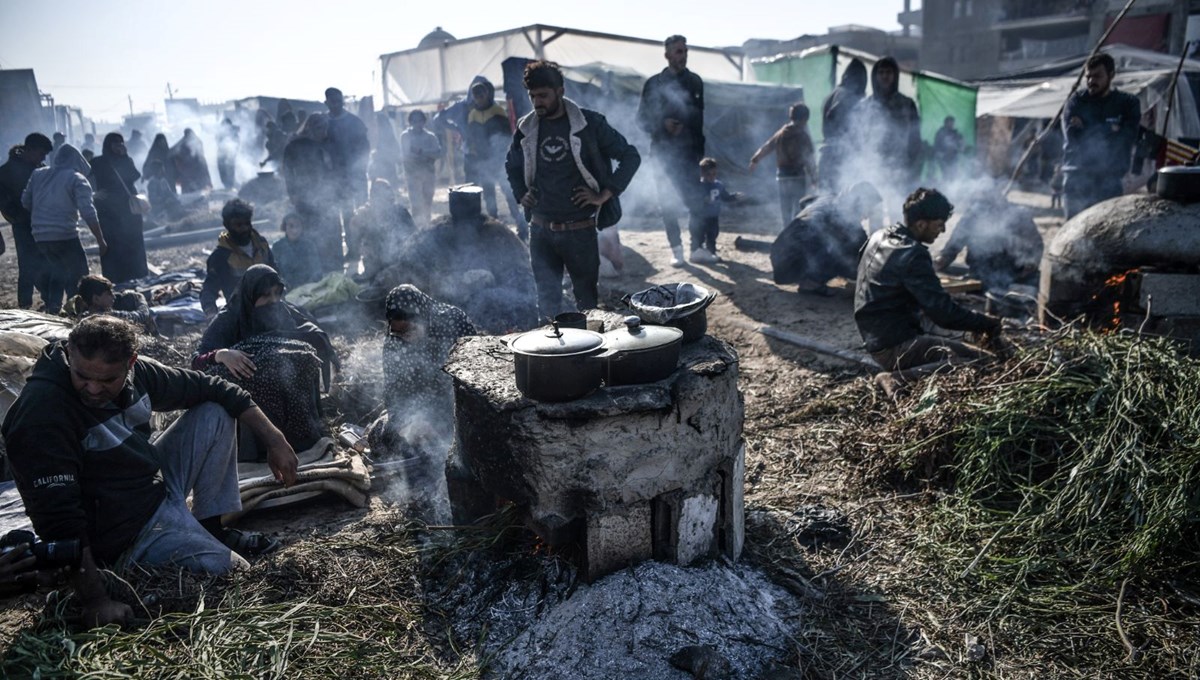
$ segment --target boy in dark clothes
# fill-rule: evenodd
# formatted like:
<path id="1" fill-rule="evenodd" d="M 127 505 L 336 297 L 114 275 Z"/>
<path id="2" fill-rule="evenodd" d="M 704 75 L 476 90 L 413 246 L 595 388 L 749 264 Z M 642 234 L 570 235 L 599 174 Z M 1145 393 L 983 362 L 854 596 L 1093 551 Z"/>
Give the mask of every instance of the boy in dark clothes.
<path id="1" fill-rule="evenodd" d="M 692 215 L 689 224 L 692 251 L 689 260 L 694 263 L 714 263 L 722 260 L 716 254 L 716 239 L 719 232 L 719 220 L 722 203 L 737 201 L 743 195 L 726 191 L 724 184 L 717 179 L 717 161 L 710 157 L 704 157 L 699 163 L 700 172 L 699 193 L 701 197 L 700 210 Z"/>
<path id="2" fill-rule="evenodd" d="M 298 213 L 289 213 L 283 218 L 282 225 L 285 236 L 274 243 L 270 248 L 275 262 L 275 269 L 287 284 L 293 287 L 319 280 L 322 274 L 320 260 L 314 243 L 306 237 L 304 224 Z"/>

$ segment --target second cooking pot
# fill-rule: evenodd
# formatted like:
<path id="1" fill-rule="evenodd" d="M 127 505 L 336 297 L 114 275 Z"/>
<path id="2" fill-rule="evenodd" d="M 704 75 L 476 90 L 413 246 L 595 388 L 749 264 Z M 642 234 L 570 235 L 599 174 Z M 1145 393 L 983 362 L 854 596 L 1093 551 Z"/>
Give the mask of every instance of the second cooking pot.
<path id="1" fill-rule="evenodd" d="M 637 316 L 625 317 L 625 328 L 607 332 L 603 335 L 606 351 L 599 357 L 605 361 L 604 376 L 605 383 L 610 386 L 648 383 L 664 379 L 674 372 L 678 364 L 684 331 L 669 326 L 643 325 Z"/>

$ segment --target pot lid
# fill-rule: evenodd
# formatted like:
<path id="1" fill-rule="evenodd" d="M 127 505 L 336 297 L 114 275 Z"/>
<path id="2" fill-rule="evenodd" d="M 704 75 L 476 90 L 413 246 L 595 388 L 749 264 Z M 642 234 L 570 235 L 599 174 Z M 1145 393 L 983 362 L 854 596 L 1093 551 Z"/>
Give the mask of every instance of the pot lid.
<path id="1" fill-rule="evenodd" d="M 643 325 L 641 319 L 637 316 L 629 316 L 624 319 L 626 328 L 607 332 L 603 336 L 607 346 L 614 351 L 633 351 L 654 349 L 666 346 L 681 339 L 683 335 L 682 330 L 673 327 L 654 325 Z"/>
<path id="2" fill-rule="evenodd" d="M 509 347 L 516 353 L 541 356 L 572 355 L 584 353 L 598 349 L 604 345 L 605 339 L 601 334 L 591 331 L 572 328 L 560 328 L 555 324 L 550 327 L 537 329 L 521 334 L 514 339 Z"/>

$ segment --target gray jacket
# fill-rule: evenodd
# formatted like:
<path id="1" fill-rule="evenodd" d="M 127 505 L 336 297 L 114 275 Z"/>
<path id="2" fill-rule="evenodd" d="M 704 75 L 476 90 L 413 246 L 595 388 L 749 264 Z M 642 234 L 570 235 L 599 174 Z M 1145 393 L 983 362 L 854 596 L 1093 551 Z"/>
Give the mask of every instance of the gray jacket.
<path id="1" fill-rule="evenodd" d="M 64 241 L 78 238 L 77 226 L 81 215 L 88 224 L 99 222 L 93 199 L 93 190 L 86 177 L 92 169 L 78 150 L 69 144 L 64 144 L 55 151 L 52 166 L 35 170 L 24 190 L 21 199 L 22 205 L 31 212 L 31 223 L 34 240 L 38 242 Z"/>
<path id="2" fill-rule="evenodd" d="M 969 331 L 994 330 L 998 324 L 997 319 L 968 309 L 956 303 L 942 287 L 933 266 L 932 258 L 926 246 L 918 241 L 904 224 L 898 224 L 870 235 L 859 262 L 854 311 L 854 318 L 868 351 L 873 353 L 896 346 L 924 333 L 919 319 L 921 311 L 937 325 L 947 329 Z"/>

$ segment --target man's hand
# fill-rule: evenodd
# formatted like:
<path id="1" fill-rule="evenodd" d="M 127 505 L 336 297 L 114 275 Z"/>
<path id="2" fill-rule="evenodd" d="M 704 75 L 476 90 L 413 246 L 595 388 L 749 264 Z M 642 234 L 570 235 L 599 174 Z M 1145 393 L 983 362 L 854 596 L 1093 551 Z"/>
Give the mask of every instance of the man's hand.
<path id="1" fill-rule="evenodd" d="M 278 440 L 271 442 L 268 446 L 267 456 L 268 466 L 272 471 L 277 481 L 281 481 L 288 488 L 296 483 L 296 474 L 298 466 L 298 457 L 286 439 L 280 436 Z"/>
<path id="2" fill-rule="evenodd" d="M 520 200 L 520 204 L 527 209 L 533 209 L 537 205 L 538 201 L 534 196 L 532 192 L 527 192 Z"/>
<path id="3" fill-rule="evenodd" d="M 99 627 L 114 623 L 120 626 L 125 624 L 128 619 L 132 617 L 133 613 L 132 608 L 128 605 L 105 597 L 94 601 L 82 603 L 82 618 L 85 627 L 90 628 Z"/>
<path id="4" fill-rule="evenodd" d="M 97 238 L 97 242 L 99 254 L 100 257 L 104 257 L 108 251 L 108 245 L 105 239 L 101 236 Z"/>
<path id="5" fill-rule="evenodd" d="M 1076 128 L 1083 128 L 1083 122 L 1079 116 L 1072 116 L 1068 122 L 1069 127 Z"/>
<path id="6" fill-rule="evenodd" d="M 37 580 L 38 573 L 35 568 L 37 559 L 31 555 L 21 558 L 30 547 L 26 542 L 15 546 L 0 557 L 0 589 L 6 590 L 13 590 L 17 587 L 22 587 Z"/>
<path id="7" fill-rule="evenodd" d="M 750 172 L 754 172 L 757 166 L 759 161 L 756 159 L 752 159 L 748 165 L 748 169 Z"/>
<path id="8" fill-rule="evenodd" d="M 933 263 L 935 270 L 939 272 L 943 271 L 951 264 L 951 260 L 942 256 L 938 256 L 940 257 L 935 258 Z"/>
<path id="9" fill-rule="evenodd" d="M 250 355 L 238 350 L 228 349 L 217 350 L 213 360 L 223 365 L 236 377 L 240 379 L 247 379 L 252 378 L 256 371 L 256 367 L 251 359 Z"/>
<path id="10" fill-rule="evenodd" d="M 281 431 L 273 425 L 259 406 L 253 406 L 239 415 L 239 422 L 246 427 L 261 441 L 266 444 L 268 465 L 277 480 L 289 487 L 295 483 L 299 459 Z"/>
<path id="11" fill-rule="evenodd" d="M 667 133 L 672 136 L 678 136 L 684 129 L 683 123 L 677 119 L 671 118 L 666 118 L 664 121 L 664 128 Z"/>
<path id="12" fill-rule="evenodd" d="M 575 189 L 572 197 L 572 201 L 577 207 L 594 206 L 599 207 L 612 197 L 612 192 L 606 189 L 602 192 L 598 193 L 585 186 L 582 186 Z"/>

